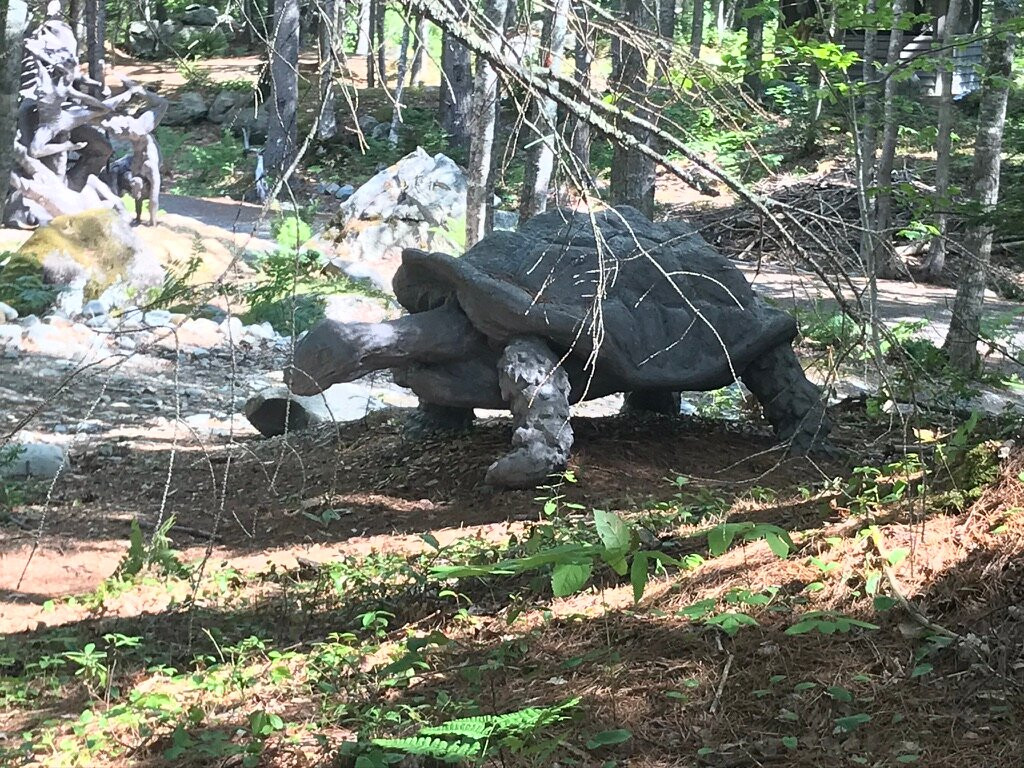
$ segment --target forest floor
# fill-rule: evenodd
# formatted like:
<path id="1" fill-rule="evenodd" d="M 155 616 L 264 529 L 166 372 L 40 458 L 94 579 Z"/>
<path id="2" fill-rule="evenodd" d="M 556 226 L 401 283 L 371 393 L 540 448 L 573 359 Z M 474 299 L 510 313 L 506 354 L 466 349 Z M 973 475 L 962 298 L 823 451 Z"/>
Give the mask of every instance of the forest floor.
<path id="1" fill-rule="evenodd" d="M 155 350 L 84 370 L 36 354 L 2 361 L 0 435 L 27 421 L 20 433 L 69 447 L 69 463 L 53 484 L 2 485 L 9 511 L 0 521 L 0 765 L 166 766 L 434 765 L 445 759 L 497 765 L 766 766 L 1010 766 L 1024 763 L 1024 475 L 1019 419 L 968 421 L 963 413 L 872 411 L 870 398 L 842 399 L 833 409 L 835 458 L 784 457 L 753 409 L 734 399 L 708 401 L 696 417 L 577 417 L 570 478 L 538 491 L 494 492 L 481 483 L 485 469 L 509 446 L 510 420 L 490 417 L 452 439 L 409 440 L 402 431 L 408 410 L 384 409 L 362 420 L 267 440 L 259 437 L 239 413 L 246 392 L 276 377 L 286 359 L 283 352 L 237 347 L 196 358 Z M 251 205 L 168 196 L 167 212 L 222 239 L 266 237 Z M 923 322 L 925 336 L 941 333 L 952 290 L 881 283 L 882 305 L 890 321 Z M 822 286 L 807 275 L 763 263 L 754 283 L 776 300 L 826 321 L 835 315 Z M 581 588 L 553 597 L 552 568 Z M 818 362 L 833 353 L 806 340 L 800 353 Z M 474 715 L 510 716 L 457 723 L 437 732 L 421 729 Z M 630 561 L 624 576 L 603 562 L 611 552 Z M 1022 306 L 1004 301 L 999 310 L 1018 315 Z M 130 543 L 133 520 L 145 536 Z"/>

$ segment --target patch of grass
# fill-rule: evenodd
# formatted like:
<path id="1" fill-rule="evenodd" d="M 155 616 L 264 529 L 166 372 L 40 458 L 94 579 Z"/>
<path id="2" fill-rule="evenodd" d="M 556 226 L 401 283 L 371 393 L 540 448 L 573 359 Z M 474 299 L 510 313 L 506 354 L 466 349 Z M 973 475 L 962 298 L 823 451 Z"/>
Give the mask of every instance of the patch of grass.
<path id="1" fill-rule="evenodd" d="M 157 138 L 164 156 L 164 164 L 171 172 L 170 192 L 174 194 L 200 196 L 223 195 L 237 192 L 240 186 L 248 184 L 250 180 L 245 174 L 247 164 L 242 142 L 226 130 L 216 142 L 197 142 L 195 136 L 179 129 L 162 126 L 157 128 Z"/>

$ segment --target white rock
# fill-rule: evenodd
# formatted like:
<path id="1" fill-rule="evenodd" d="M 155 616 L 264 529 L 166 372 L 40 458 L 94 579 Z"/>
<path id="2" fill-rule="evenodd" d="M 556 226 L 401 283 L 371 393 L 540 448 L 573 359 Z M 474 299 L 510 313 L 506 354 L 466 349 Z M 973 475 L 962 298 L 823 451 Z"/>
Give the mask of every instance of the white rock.
<path id="1" fill-rule="evenodd" d="M 81 314 L 88 318 L 106 315 L 110 311 L 110 306 L 98 299 L 92 299 L 83 306 Z"/>
<path id="2" fill-rule="evenodd" d="M 66 452 L 59 446 L 46 443 L 29 443 L 19 444 L 15 443 L 18 454 L 10 463 L 0 465 L 0 476 L 20 478 L 32 477 L 47 479 L 51 479 L 57 475 L 66 464 Z"/>
<path id="3" fill-rule="evenodd" d="M 18 325 L 9 325 L 5 324 L 0 326 L 0 347 L 9 347 L 20 348 L 24 331 L 22 327 Z"/>
<path id="4" fill-rule="evenodd" d="M 143 321 L 146 326 L 155 327 L 166 327 L 172 325 L 172 314 L 166 310 L 150 310 L 144 314 Z"/>
<path id="5" fill-rule="evenodd" d="M 233 316 L 224 320 L 219 326 L 221 334 L 226 338 L 236 343 L 241 340 L 244 332 L 244 325 L 239 317 Z"/>
<path id="6" fill-rule="evenodd" d="M 7 322 L 13 322 L 18 318 L 19 314 L 16 309 L 5 303 L 0 302 L 0 323 Z"/>

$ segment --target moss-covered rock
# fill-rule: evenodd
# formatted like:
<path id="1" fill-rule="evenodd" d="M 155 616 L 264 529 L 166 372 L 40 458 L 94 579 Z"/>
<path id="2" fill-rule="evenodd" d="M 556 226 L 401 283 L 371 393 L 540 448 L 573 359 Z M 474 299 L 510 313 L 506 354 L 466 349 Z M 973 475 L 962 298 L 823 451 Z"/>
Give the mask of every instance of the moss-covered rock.
<path id="1" fill-rule="evenodd" d="M 157 258 L 144 247 L 127 222 L 110 209 L 100 209 L 76 214 L 56 217 L 48 225 L 38 228 L 18 251 L 17 270 L 41 270 L 43 283 L 54 286 L 83 286 L 87 298 L 96 298 L 115 285 L 122 287 L 121 296 L 112 297 L 111 304 L 122 304 L 148 289 L 160 286 L 164 278 L 164 269 Z M 8 265 L 1 279 L 7 283 Z"/>
<path id="2" fill-rule="evenodd" d="M 38 258 L 31 254 L 5 252 L 0 254 L 0 301 L 16 309 L 20 315 L 38 314 L 46 310 L 52 303 L 56 295 L 56 289 L 45 283 L 42 263 Z"/>

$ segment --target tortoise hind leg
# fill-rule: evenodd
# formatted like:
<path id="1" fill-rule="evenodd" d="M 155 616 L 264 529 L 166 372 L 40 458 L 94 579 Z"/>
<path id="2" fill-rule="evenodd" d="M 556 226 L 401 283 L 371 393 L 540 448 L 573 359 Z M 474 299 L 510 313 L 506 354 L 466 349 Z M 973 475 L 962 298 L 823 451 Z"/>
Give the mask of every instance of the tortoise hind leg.
<path id="1" fill-rule="evenodd" d="M 749 365 L 742 375 L 743 381 L 759 400 L 766 418 L 772 425 L 780 440 L 789 442 L 791 451 L 800 455 L 826 446 L 826 438 L 832 425 L 825 411 L 820 390 L 807 379 L 793 349 L 787 343 L 768 351 Z"/>
<path id="2" fill-rule="evenodd" d="M 567 463 L 573 439 L 569 418 L 569 402 L 570 384 L 567 374 L 559 365 L 558 359 L 544 341 L 534 336 L 513 339 L 506 347 L 498 362 L 499 380 L 501 391 L 513 415 L 512 451 L 491 465 L 486 474 L 486 482 L 491 485 L 513 488 L 530 488 L 545 482 L 552 474 L 563 471 Z"/>
<path id="3" fill-rule="evenodd" d="M 667 390 L 640 390 L 626 393 L 621 413 L 639 413 L 643 412 L 654 413 L 670 416 L 679 416 L 681 409 L 681 400 L 680 393 Z"/>

